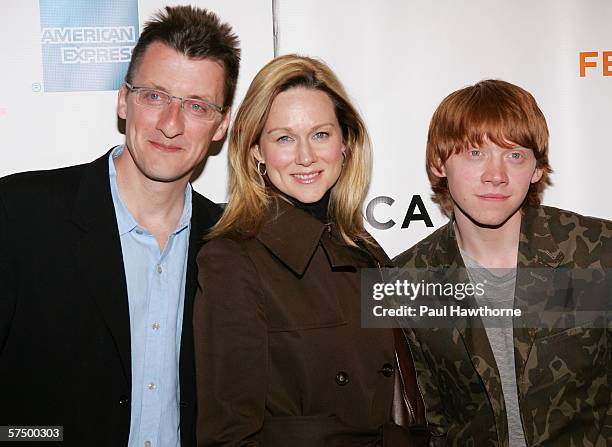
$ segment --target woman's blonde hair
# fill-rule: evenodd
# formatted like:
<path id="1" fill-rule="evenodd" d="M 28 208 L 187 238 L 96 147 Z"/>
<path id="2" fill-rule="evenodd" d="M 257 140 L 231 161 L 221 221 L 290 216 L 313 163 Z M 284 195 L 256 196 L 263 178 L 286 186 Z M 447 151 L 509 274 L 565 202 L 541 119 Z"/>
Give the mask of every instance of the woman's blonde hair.
<path id="1" fill-rule="evenodd" d="M 273 188 L 268 187 L 258 171 L 257 163 L 250 149 L 258 143 L 273 101 L 279 93 L 295 87 L 324 91 L 332 101 L 342 133 L 345 149 L 345 160 L 339 179 L 333 187 L 330 195 L 329 214 L 338 227 L 343 238 L 348 244 L 353 245 L 359 240 L 369 244 L 369 237 L 363 226 L 362 206 L 370 181 L 372 161 L 371 145 L 364 122 L 338 79 L 329 67 L 321 61 L 296 55 L 285 55 L 274 59 L 261 69 L 252 82 L 237 112 L 229 142 L 229 201 L 220 220 L 208 234 L 208 238 L 223 236 L 248 238 L 256 235 L 262 226 L 266 211 L 276 193 Z"/>

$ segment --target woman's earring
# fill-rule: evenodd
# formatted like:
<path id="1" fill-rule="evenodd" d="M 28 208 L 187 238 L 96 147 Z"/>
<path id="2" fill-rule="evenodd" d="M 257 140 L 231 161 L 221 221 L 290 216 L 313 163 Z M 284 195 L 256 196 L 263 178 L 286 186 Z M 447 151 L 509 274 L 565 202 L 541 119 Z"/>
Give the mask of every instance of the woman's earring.
<path id="1" fill-rule="evenodd" d="M 267 173 L 267 168 L 264 162 L 260 161 L 258 161 L 257 166 L 257 170 L 260 176 L 264 177 Z M 261 166 L 263 166 L 263 171 L 262 173 Z"/>

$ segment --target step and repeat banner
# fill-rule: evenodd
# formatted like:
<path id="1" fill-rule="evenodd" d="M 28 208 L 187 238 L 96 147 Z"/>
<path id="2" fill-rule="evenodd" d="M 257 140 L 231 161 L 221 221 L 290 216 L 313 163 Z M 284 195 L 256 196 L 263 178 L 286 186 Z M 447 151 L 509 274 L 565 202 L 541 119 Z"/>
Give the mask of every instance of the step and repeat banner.
<path id="1" fill-rule="evenodd" d="M 276 54 L 297 53 L 323 59 L 336 71 L 365 117 L 374 143 L 375 160 L 372 185 L 364 209 L 369 229 L 392 257 L 412 245 L 446 221 L 429 198 L 430 190 L 425 171 L 425 146 L 429 121 L 439 102 L 450 92 L 487 78 L 503 79 L 522 86 L 534 95 L 547 118 L 551 135 L 550 152 L 554 184 L 545 194 L 544 203 L 612 220 L 611 180 L 612 152 L 607 131 L 612 124 L 612 42 L 609 31 L 612 3 L 607 0 L 576 1 L 572 0 L 460 0 L 387 0 L 375 2 L 364 0 L 214 0 L 189 2 L 212 10 L 232 25 L 242 42 L 243 58 L 235 106 L 239 104 L 254 74 Z M 53 168 L 92 160 L 122 140 L 115 111 L 117 90 L 123 80 L 133 46 L 146 19 L 163 6 L 186 3 L 148 0 L 4 0 L 0 20 L 0 43 L 3 65 L 0 89 L 0 130 L 3 142 L 0 157 L 0 176 L 20 171 Z M 216 202 L 226 201 L 226 146 L 210 156 L 193 187 Z"/>
<path id="2" fill-rule="evenodd" d="M 242 63 L 236 98 L 238 103 L 244 95 L 250 81 L 259 69 L 274 56 L 272 7 L 269 0 L 208 0 L 204 1 L 126 0 L 3 0 L 0 7 L 0 46 L 2 58 L 2 82 L 0 86 L 0 131 L 3 136 L 0 157 L 0 176 L 19 171 L 52 168 L 91 161 L 113 146 L 124 142 L 124 137 L 119 131 L 116 110 L 117 91 L 124 78 L 133 47 L 146 20 L 165 6 L 189 3 L 215 11 L 223 21 L 230 23 L 242 42 Z M 195 189 L 218 202 L 226 201 L 226 152 L 224 148 L 209 157 L 202 173 L 194 183 Z"/>

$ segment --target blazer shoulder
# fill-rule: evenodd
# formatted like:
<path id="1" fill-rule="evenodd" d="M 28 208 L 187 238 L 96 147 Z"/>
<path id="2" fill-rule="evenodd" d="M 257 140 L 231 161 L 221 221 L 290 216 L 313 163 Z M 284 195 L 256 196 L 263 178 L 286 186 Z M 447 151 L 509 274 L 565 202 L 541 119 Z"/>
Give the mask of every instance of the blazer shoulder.
<path id="1" fill-rule="evenodd" d="M 612 235 L 612 221 L 600 218 L 589 216 L 585 216 L 575 212 L 553 207 L 545 206 L 541 207 L 543 213 L 546 217 L 551 231 L 560 228 L 565 228 L 565 233 L 561 240 L 568 239 L 583 231 L 594 232 L 593 236 L 597 235 L 608 236 Z"/>
<path id="2" fill-rule="evenodd" d="M 542 206 L 540 211 L 545 217 L 551 235 L 565 255 L 566 261 L 573 261 L 576 265 L 587 267 L 598 263 L 603 267 L 612 268 L 612 221 L 595 217 L 585 216 L 575 212 L 552 207 Z"/>
<path id="3" fill-rule="evenodd" d="M 43 210 L 47 212 L 57 213 L 66 208 L 75 198 L 83 173 L 84 165 L 76 165 L 57 169 L 23 172 L 0 178 L 0 200 L 3 204 L 9 216 L 15 214 L 21 215 L 28 214 L 35 209 Z"/>
<path id="4" fill-rule="evenodd" d="M 431 266 L 431 262 L 432 256 L 439 248 L 441 240 L 447 237 L 449 223 L 441 227 L 405 251 L 393 258 L 392 262 L 396 267 L 405 268 L 426 268 Z"/>
<path id="5" fill-rule="evenodd" d="M 194 189 L 192 191 L 192 201 L 193 205 L 199 208 L 206 210 L 210 212 L 215 212 L 220 214 L 223 210 L 222 207 L 201 194 Z"/>
<path id="6" fill-rule="evenodd" d="M 205 228 L 211 228 L 220 218 L 223 211 L 222 207 L 204 196 L 193 189 L 192 190 L 192 205 L 194 214 L 200 222 Z"/>

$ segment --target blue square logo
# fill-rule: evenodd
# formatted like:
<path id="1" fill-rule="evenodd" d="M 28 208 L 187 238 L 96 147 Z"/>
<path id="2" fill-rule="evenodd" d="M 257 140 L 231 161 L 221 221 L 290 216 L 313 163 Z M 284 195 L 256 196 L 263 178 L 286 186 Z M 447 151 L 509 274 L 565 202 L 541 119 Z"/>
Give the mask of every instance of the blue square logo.
<path id="1" fill-rule="evenodd" d="M 117 90 L 123 81 L 139 34 L 138 13 L 138 0 L 40 0 L 41 39 L 43 66 L 44 92 L 51 92 L 113 90 Z"/>

